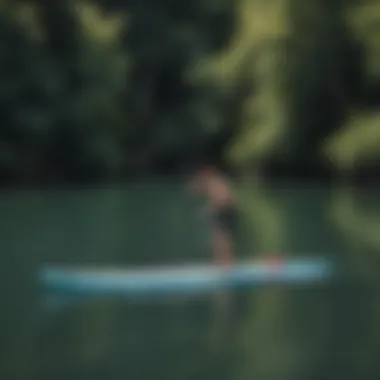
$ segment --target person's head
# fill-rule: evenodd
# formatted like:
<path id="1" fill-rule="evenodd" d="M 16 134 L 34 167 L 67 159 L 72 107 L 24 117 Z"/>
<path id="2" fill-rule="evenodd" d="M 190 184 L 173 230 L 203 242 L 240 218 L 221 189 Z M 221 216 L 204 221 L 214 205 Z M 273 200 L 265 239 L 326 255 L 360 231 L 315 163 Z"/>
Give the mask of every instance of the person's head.
<path id="1" fill-rule="evenodd" d="M 205 165 L 201 165 L 196 172 L 196 177 L 200 179 L 200 180 L 204 180 L 206 181 L 211 178 L 217 175 L 218 173 L 218 169 L 214 166 L 210 164 L 203 164 Z"/>

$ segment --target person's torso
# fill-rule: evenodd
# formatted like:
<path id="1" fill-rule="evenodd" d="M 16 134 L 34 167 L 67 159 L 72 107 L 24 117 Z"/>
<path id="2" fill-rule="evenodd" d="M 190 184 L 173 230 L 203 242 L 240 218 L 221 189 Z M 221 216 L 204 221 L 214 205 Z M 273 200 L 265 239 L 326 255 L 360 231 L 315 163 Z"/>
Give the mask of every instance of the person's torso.
<path id="1" fill-rule="evenodd" d="M 208 181 L 206 187 L 207 195 L 212 206 L 216 208 L 227 207 L 231 206 L 233 202 L 231 194 L 230 187 L 227 181 L 223 179 L 219 178 L 213 178 Z"/>

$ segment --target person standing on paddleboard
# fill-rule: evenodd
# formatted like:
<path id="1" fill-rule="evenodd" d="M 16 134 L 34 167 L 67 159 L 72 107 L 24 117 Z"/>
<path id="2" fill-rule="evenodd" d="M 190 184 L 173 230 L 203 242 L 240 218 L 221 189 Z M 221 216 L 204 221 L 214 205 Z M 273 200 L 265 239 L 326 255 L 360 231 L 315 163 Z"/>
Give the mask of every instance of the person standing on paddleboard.
<path id="1" fill-rule="evenodd" d="M 190 188 L 191 192 L 203 195 L 207 197 L 206 212 L 212 222 L 212 248 L 213 256 L 216 262 L 227 265 L 231 263 L 234 255 L 233 248 L 233 234 L 236 228 L 237 221 L 236 208 L 233 200 L 230 183 L 223 173 L 213 166 L 203 166 L 195 174 L 190 184 Z"/>

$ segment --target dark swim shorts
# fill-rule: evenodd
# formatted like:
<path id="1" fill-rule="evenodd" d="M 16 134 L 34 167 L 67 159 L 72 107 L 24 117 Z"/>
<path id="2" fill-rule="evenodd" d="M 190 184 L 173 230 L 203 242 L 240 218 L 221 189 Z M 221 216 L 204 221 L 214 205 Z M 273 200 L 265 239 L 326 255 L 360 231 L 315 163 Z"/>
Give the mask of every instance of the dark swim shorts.
<path id="1" fill-rule="evenodd" d="M 214 213 L 214 223 L 216 227 L 221 229 L 225 231 L 226 232 L 231 233 L 235 231 L 237 227 L 237 216 L 236 209 L 232 206 L 228 206 L 221 208 Z"/>

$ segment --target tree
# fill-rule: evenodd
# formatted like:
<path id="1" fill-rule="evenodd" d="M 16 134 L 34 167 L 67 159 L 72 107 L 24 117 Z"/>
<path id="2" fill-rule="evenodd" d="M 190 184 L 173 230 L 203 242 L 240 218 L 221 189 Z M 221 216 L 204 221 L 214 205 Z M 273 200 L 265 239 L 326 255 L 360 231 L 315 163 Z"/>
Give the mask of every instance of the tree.
<path id="1" fill-rule="evenodd" d="M 380 151 L 380 140 L 379 115 L 376 109 L 380 101 L 380 42 L 379 35 L 380 7 L 377 1 L 371 1 L 363 2 L 353 1 L 346 6 L 344 16 L 353 38 L 359 41 L 363 50 L 363 64 L 360 87 L 357 91 L 358 102 L 348 112 L 347 118 L 341 129 L 334 134 L 328 139 L 323 147 L 325 155 L 336 168 L 351 174 L 359 168 L 373 166 L 374 161 L 378 160 Z"/>
<path id="2" fill-rule="evenodd" d="M 128 67 L 128 55 L 120 46 L 120 28 L 125 21 L 120 17 L 107 17 L 90 2 L 78 2 L 62 1 L 51 4 L 32 2 L 4 2 L 1 8 L 2 45 L 10 52 L 0 61 L 0 75 L 4 77 L 0 105 L 3 128 L 0 138 L 3 147 L 1 165 L 3 178 L 23 179 L 30 181 L 43 176 L 64 178 L 109 174 L 121 166 L 118 142 L 119 133 L 115 128 L 117 124 L 124 124 L 124 113 L 120 111 L 118 95 L 125 86 Z"/>

